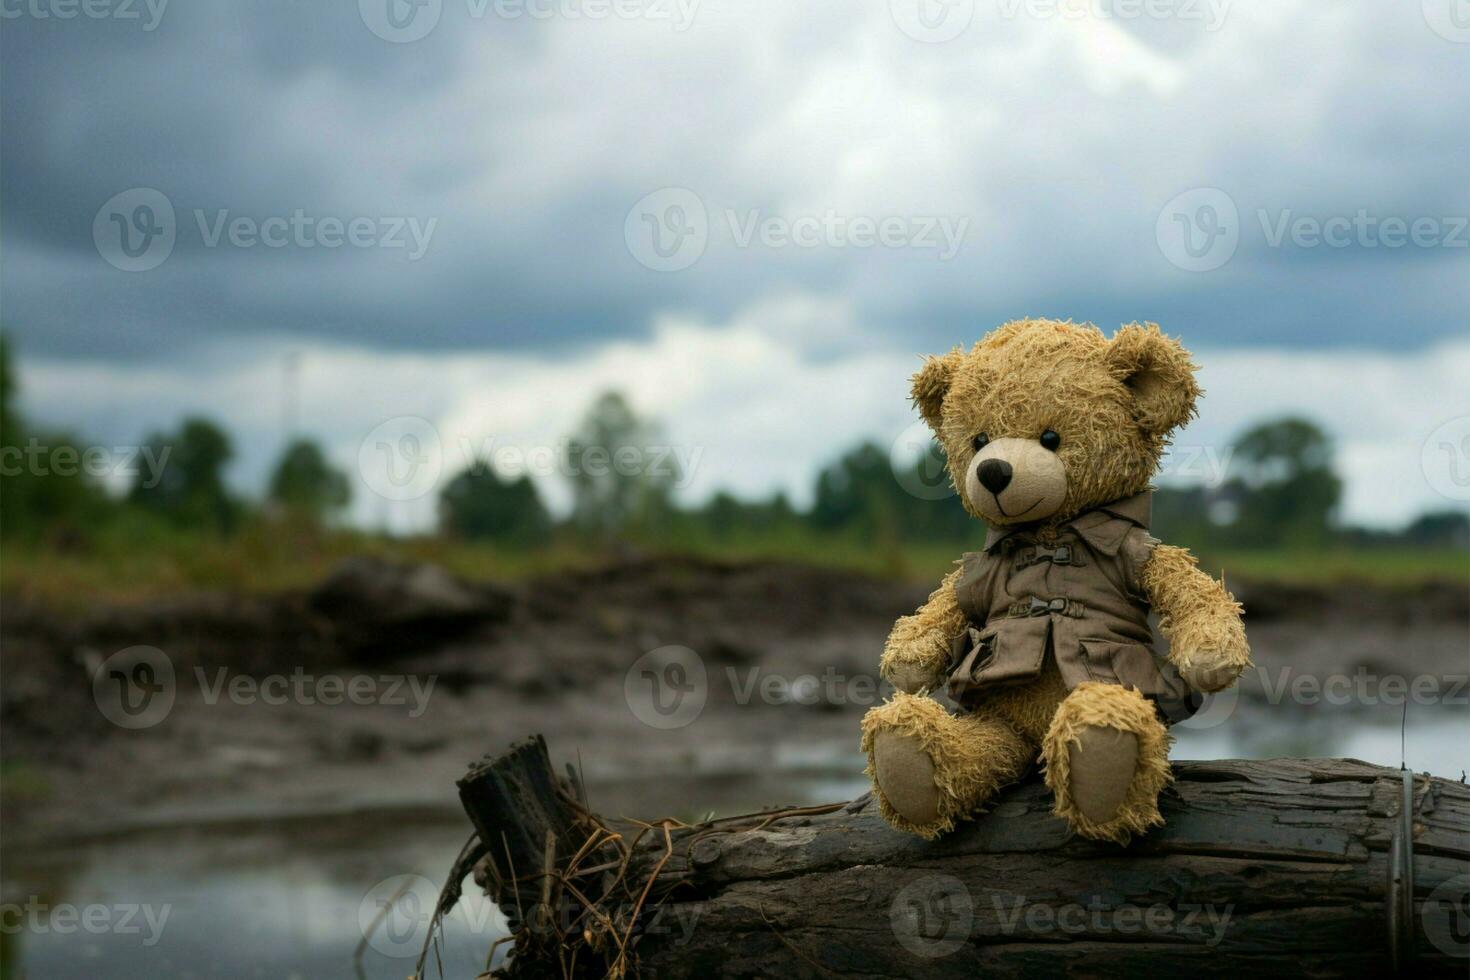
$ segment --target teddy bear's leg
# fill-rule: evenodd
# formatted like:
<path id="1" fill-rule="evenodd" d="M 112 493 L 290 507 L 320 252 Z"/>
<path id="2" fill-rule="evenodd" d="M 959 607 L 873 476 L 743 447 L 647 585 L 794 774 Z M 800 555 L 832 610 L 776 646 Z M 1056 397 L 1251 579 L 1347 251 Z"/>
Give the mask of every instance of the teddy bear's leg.
<path id="1" fill-rule="evenodd" d="M 1059 706 L 1042 744 L 1045 778 L 1056 797 L 1054 812 L 1068 821 L 1076 832 L 1085 837 L 1126 844 L 1131 837 L 1163 822 L 1156 805 L 1159 793 L 1172 777 L 1168 761 L 1169 736 L 1151 704 L 1136 691 L 1114 684 L 1084 683 L 1077 686 Z"/>
<path id="2" fill-rule="evenodd" d="M 883 817 L 894 827 L 931 839 L 953 828 L 956 821 L 974 812 L 1000 787 L 1018 779 L 1038 750 L 1002 721 L 981 714 L 951 715 L 934 699 L 900 692 L 890 701 L 869 711 L 862 721 L 862 747 L 869 759 L 868 770 Z"/>

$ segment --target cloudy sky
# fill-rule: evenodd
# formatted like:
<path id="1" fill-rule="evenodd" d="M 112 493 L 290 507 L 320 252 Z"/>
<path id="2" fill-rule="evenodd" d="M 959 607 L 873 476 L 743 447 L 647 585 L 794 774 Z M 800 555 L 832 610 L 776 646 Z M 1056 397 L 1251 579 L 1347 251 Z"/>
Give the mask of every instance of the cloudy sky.
<path id="1" fill-rule="evenodd" d="M 1348 519 L 1387 525 L 1453 502 L 1427 464 L 1465 435 L 1470 354 L 1470 35 L 1446 0 L 1386 4 L 1282 0 L 841 0 L 422 0 L 102 2 L 79 11 L 58 0 L 6 0 L 0 28 L 0 304 L 20 361 L 26 411 L 104 446 L 124 446 L 192 411 L 220 418 L 237 438 L 236 484 L 258 489 L 288 426 L 318 437 L 357 480 L 355 517 L 409 528 L 430 515 L 433 480 L 483 449 L 553 450 L 597 392 L 615 386 L 655 417 L 692 474 L 683 492 L 694 501 L 719 488 L 805 497 L 815 467 L 865 435 L 901 449 L 913 441 L 905 380 L 920 352 L 944 350 L 1017 315 L 1160 323 L 1197 353 L 1208 392 L 1200 420 L 1177 440 L 1206 471 L 1245 425 L 1292 410 L 1317 419 L 1338 440 Z M 414 488 L 380 471 L 408 434 L 432 461 Z M 553 504 L 563 500 L 554 472 L 539 478 Z"/>

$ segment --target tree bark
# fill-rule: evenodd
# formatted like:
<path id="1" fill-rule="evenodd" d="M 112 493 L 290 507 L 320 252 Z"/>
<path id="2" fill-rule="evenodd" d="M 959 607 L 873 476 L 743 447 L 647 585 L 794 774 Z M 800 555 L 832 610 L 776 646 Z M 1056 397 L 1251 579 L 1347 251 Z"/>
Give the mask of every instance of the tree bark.
<path id="1" fill-rule="evenodd" d="M 673 821 L 618 827 L 584 810 L 577 789 L 555 775 L 539 736 L 477 769 L 461 783 L 462 796 L 486 846 L 475 878 L 511 918 L 517 944 L 505 972 L 521 977 L 636 973 L 651 977 L 768 976 L 975 977 L 981 973 L 1115 977 L 1147 973 L 1249 970 L 1252 976 L 1467 976 L 1470 958 L 1470 786 L 1434 777 L 1413 775 L 1410 820 L 1404 820 L 1405 780 L 1399 771 L 1348 760 L 1179 762 L 1160 806 L 1167 824 L 1125 848 L 1080 839 L 1050 813 L 1051 796 L 1035 777 L 1003 791 L 988 812 L 932 843 L 884 825 L 869 795 L 845 804 L 769 812 L 690 826 Z"/>

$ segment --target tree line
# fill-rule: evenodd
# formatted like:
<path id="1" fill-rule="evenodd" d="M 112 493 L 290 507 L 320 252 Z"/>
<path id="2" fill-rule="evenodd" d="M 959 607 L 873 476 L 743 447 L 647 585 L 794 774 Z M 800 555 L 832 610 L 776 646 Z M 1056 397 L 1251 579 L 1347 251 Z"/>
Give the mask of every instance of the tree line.
<path id="1" fill-rule="evenodd" d="M 682 477 L 677 459 L 663 455 L 660 466 L 606 466 L 626 452 L 641 460 L 660 440 L 658 424 L 639 416 L 619 393 L 598 396 L 567 443 L 565 474 L 573 505 L 565 520 L 554 519 L 529 475 L 505 476 L 488 460 L 477 460 L 442 484 L 437 500 L 438 532 L 445 537 L 533 549 L 564 535 L 606 545 L 617 541 L 676 547 L 693 541 L 718 546 L 790 535 L 845 536 L 887 547 L 906 542 L 954 543 L 960 551 L 977 540 L 978 522 L 965 512 L 949 485 L 941 453 L 933 443 L 913 461 L 896 464 L 887 448 L 867 441 L 845 452 L 818 471 L 808 508 L 799 510 L 784 493 L 749 501 L 719 491 L 699 506 L 679 505 L 673 494 Z M 209 419 L 186 418 L 172 431 L 151 433 L 139 449 L 140 466 L 120 497 L 109 493 L 81 468 L 19 466 L 27 446 L 45 445 L 49 459 L 82 458 L 85 452 L 71 435 L 36 429 L 15 410 L 16 387 L 8 347 L 0 336 L 0 531 L 8 540 L 84 540 L 90 531 L 109 522 L 144 519 L 191 533 L 232 534 L 246 519 L 275 519 L 331 527 L 351 501 L 351 482 L 310 438 L 291 439 L 273 467 L 261 502 L 245 501 L 229 489 L 224 475 L 234 450 L 228 432 Z M 1428 513 L 1398 533 L 1372 532 L 1341 527 L 1335 518 L 1342 492 L 1328 435 L 1307 419 L 1287 418 L 1252 427 L 1216 457 L 1213 478 L 1188 486 L 1166 486 L 1155 495 L 1155 527 L 1162 536 L 1198 548 L 1318 549 L 1334 544 L 1406 543 L 1436 547 L 1470 547 L 1470 522 L 1462 512 Z M 588 465 L 597 453 L 604 466 Z"/>

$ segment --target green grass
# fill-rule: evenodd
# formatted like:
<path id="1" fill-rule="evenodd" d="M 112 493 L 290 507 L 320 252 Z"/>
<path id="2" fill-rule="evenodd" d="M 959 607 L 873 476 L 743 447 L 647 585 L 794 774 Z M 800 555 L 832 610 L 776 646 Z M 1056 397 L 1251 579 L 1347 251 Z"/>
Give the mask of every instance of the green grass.
<path id="1" fill-rule="evenodd" d="M 50 780 L 37 769 L 24 762 L 8 759 L 0 763 L 0 796 L 12 803 L 46 799 L 52 794 Z"/>
<path id="2" fill-rule="evenodd" d="M 1288 551 L 1210 551 L 1201 556 L 1201 567 L 1212 574 L 1261 581 L 1324 585 L 1345 582 L 1364 582 L 1392 588 L 1410 588 L 1434 581 L 1470 585 L 1470 554 L 1453 549 L 1431 550 L 1396 547 L 1354 549 L 1332 549 L 1316 552 Z"/>
<path id="3" fill-rule="evenodd" d="M 229 538 L 185 533 L 152 524 L 109 528 L 83 543 L 5 544 L 0 565 L 0 589 L 8 595 L 40 599 L 64 607 L 79 607 L 100 598 L 121 602 L 196 590 L 222 590 L 248 594 L 307 588 L 317 583 L 341 560 L 356 553 L 436 563 L 471 580 L 519 580 L 573 567 L 590 567 L 607 560 L 610 552 L 565 538 L 544 549 L 526 550 L 430 537 L 394 539 L 354 531 L 326 531 L 308 526 L 254 521 Z M 956 545 L 917 543 L 818 533 L 802 526 L 785 530 L 721 540 L 696 535 L 635 549 L 644 554 L 681 554 L 732 561 L 790 561 L 924 583 L 938 582 L 965 548 L 978 548 L 980 539 Z M 1321 584 L 1350 581 L 1407 589 L 1432 580 L 1470 585 L 1470 554 L 1396 547 L 1318 552 L 1214 550 L 1203 553 L 1200 566 L 1213 575 L 1258 581 Z"/>

